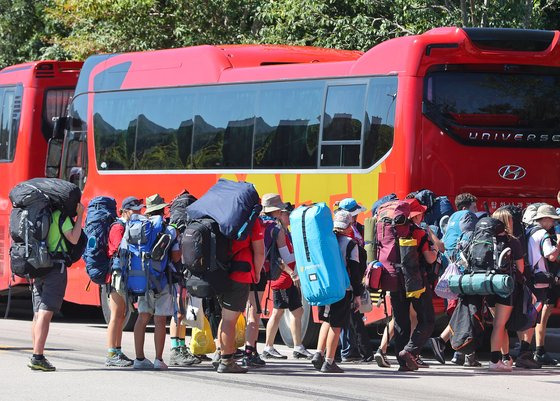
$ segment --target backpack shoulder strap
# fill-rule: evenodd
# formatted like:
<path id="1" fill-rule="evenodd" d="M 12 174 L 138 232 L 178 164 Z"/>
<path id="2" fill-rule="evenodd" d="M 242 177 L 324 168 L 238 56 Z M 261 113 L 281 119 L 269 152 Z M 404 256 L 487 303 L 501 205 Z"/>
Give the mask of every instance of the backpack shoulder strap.
<path id="1" fill-rule="evenodd" d="M 357 242 L 354 239 L 350 238 L 350 240 L 347 245 L 346 250 L 346 254 L 345 258 L 348 266 L 348 262 L 351 260 L 351 256 L 353 249 L 357 246 Z"/>

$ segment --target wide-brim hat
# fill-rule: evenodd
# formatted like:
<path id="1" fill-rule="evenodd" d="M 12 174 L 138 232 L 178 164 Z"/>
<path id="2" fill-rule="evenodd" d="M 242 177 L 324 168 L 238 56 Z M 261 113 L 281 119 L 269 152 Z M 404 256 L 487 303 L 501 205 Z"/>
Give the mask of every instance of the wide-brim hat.
<path id="1" fill-rule="evenodd" d="M 263 213 L 267 213 L 275 211 L 288 211 L 288 204 L 283 202 L 279 194 L 273 193 L 267 193 L 262 196 L 261 204 L 263 208 Z"/>
<path id="2" fill-rule="evenodd" d="M 415 198 L 410 198 L 412 199 L 405 199 L 404 201 L 410 204 L 410 212 L 409 217 L 412 218 L 417 216 L 426 212 L 427 208 L 427 207 L 423 205 Z"/>
<path id="3" fill-rule="evenodd" d="M 533 220 L 538 220 L 542 218 L 551 218 L 556 220 L 560 220 L 560 216 L 556 213 L 556 210 L 553 206 L 549 205 L 542 205 L 537 209 L 537 213 Z"/>
<path id="4" fill-rule="evenodd" d="M 367 210 L 364 206 L 360 204 L 353 198 L 346 198 L 341 200 L 338 204 L 338 208 L 346 211 L 350 212 L 352 216 L 355 216 Z"/>
<path id="5" fill-rule="evenodd" d="M 153 195 L 146 198 L 146 207 L 145 214 L 148 214 L 153 212 L 159 210 L 163 209 L 168 206 L 168 202 L 167 204 L 164 199 L 158 194 Z"/>

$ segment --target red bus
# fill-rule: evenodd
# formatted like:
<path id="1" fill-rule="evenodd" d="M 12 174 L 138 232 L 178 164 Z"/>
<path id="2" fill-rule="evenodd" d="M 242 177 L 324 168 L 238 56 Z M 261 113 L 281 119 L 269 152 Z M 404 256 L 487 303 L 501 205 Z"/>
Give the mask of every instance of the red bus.
<path id="1" fill-rule="evenodd" d="M 267 46 L 205 46 L 148 52 L 93 56 L 85 62 L 69 112 L 60 177 L 77 182 L 83 189 L 85 202 L 97 195 L 111 195 L 119 201 L 129 195 L 144 197 L 158 191 L 168 201 L 185 188 L 198 197 L 221 177 L 253 182 L 260 193 L 276 192 L 297 205 L 313 201 L 332 203 L 350 195 L 368 206 L 382 195 L 394 192 L 401 198 L 414 189 L 427 188 L 451 198 L 468 190 L 493 209 L 504 203 L 525 204 L 536 201 L 554 202 L 560 179 L 554 174 L 560 163 L 559 101 L 556 94 L 560 81 L 560 32 L 501 29 L 436 28 L 421 35 L 398 38 L 380 44 L 365 53 L 301 47 Z M 99 289 L 84 292 L 88 279 L 81 264 L 71 267 L 66 300 L 91 305 L 100 305 Z M 384 316 L 382 308 L 373 308 L 368 323 Z M 310 323 L 312 314 L 305 312 Z"/>
<path id="2" fill-rule="evenodd" d="M 16 291 L 27 288 L 25 281 L 11 275 L 9 260 L 10 237 L 9 232 L 9 220 L 11 205 L 8 196 L 10 189 L 20 182 L 31 178 L 45 175 L 45 169 L 47 149 L 47 142 L 51 137 L 53 130 L 53 118 L 65 115 L 67 107 L 73 94 L 82 62 L 37 61 L 8 67 L 0 70 L 0 240 L 0 294 L 4 294 L 10 285 L 15 287 Z"/>

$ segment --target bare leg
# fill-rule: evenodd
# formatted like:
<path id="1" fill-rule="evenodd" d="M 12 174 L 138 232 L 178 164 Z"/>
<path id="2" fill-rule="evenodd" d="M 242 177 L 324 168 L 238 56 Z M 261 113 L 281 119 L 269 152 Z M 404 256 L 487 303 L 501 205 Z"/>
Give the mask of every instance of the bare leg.
<path id="1" fill-rule="evenodd" d="M 535 342 L 536 346 L 544 346 L 545 340 L 547 323 L 554 307 L 550 305 L 544 305 L 541 314 L 541 318 L 540 322 L 536 325 L 535 332 Z"/>
<path id="2" fill-rule="evenodd" d="M 221 353 L 223 355 L 234 354 L 236 349 L 235 344 L 235 326 L 239 317 L 240 312 L 232 311 L 224 308 L 222 311 L 222 318 L 219 331 L 220 335 Z"/>
<path id="3" fill-rule="evenodd" d="M 280 320 L 284 313 L 284 309 L 273 309 L 270 317 L 266 327 L 266 338 L 265 345 L 268 347 L 273 347 L 275 338 L 277 333 Z"/>
<path id="4" fill-rule="evenodd" d="M 116 348 L 121 346 L 123 326 L 124 322 L 126 309 L 125 300 L 116 291 L 112 291 L 109 297 L 109 304 L 111 313 L 111 317 L 108 326 L 108 333 L 107 344 L 108 348 Z"/>
<path id="5" fill-rule="evenodd" d="M 134 328 L 134 338 L 136 357 L 137 359 L 141 359 L 145 358 L 144 350 L 145 334 L 146 327 L 152 315 L 148 313 L 140 313 L 136 321 Z"/>
<path id="6" fill-rule="evenodd" d="M 410 312 L 411 330 L 411 334 L 414 333 L 416 327 L 418 322 L 416 312 L 411 303 L 410 308 Z"/>
<path id="7" fill-rule="evenodd" d="M 156 358 L 163 361 L 163 353 L 165 344 L 166 334 L 166 328 L 167 316 L 154 316 L 154 323 L 155 327 L 154 334 L 154 341 L 156 354 Z"/>
<path id="8" fill-rule="evenodd" d="M 327 345 L 327 339 L 330 329 L 330 324 L 327 322 L 323 322 L 321 326 L 318 341 L 317 348 L 317 352 L 324 353 Z"/>
<path id="9" fill-rule="evenodd" d="M 302 323 L 303 309 L 301 307 L 291 312 L 292 318 L 290 324 L 290 328 L 294 344 L 294 346 L 298 346 L 302 345 Z"/>
<path id="10" fill-rule="evenodd" d="M 381 342 L 380 347 L 379 347 L 383 353 L 387 353 L 388 344 L 393 336 L 394 332 L 394 321 L 395 320 L 391 319 L 384 330 Z"/>
<path id="11" fill-rule="evenodd" d="M 504 345 L 504 338 L 506 334 L 505 326 L 511 314 L 513 308 L 510 306 L 502 305 L 497 303 L 495 309 L 493 328 L 491 336 L 491 352 L 502 351 Z M 509 341 L 508 346 L 509 348 Z"/>
<path id="12" fill-rule="evenodd" d="M 259 317 L 257 312 L 255 296 L 252 290 L 249 295 L 247 316 L 246 339 L 246 346 L 255 347 L 257 342 L 259 329 Z M 259 298 L 260 301 L 260 295 Z"/>
<path id="13" fill-rule="evenodd" d="M 440 335 L 440 337 L 443 341 L 448 342 L 451 337 L 451 332 L 452 334 L 451 327 L 448 325 L 442 332 Z"/>
<path id="14" fill-rule="evenodd" d="M 341 329 L 340 327 L 334 328 L 335 327 L 330 327 L 328 332 L 326 348 L 326 353 L 325 358 L 333 359 L 334 361 L 336 350 L 338 345 Z"/>
<path id="15" fill-rule="evenodd" d="M 33 354 L 43 354 L 46 341 L 49 332 L 50 324 L 53 315 L 52 311 L 43 310 L 39 310 L 39 312 L 35 314 L 34 322 L 32 326 L 33 330 Z"/>

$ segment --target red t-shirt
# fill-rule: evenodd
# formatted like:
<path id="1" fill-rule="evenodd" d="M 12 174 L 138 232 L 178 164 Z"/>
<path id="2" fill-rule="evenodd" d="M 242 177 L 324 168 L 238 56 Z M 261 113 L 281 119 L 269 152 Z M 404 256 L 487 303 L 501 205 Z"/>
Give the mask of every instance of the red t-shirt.
<path id="1" fill-rule="evenodd" d="M 414 228 L 413 232 L 412 233 L 412 237 L 417 240 L 418 245 L 420 245 L 423 238 L 427 235 L 426 231 L 423 230 L 419 228 Z M 426 237 L 426 239 L 420 250 L 420 252 L 430 251 L 428 239 Z"/>
<path id="2" fill-rule="evenodd" d="M 229 277 L 234 281 L 241 283 L 255 283 L 255 270 L 253 258 L 253 252 L 250 244 L 255 241 L 264 240 L 264 231 L 259 219 L 256 219 L 250 234 L 246 239 L 241 241 L 235 240 L 232 241 L 232 262 L 245 262 L 250 264 L 250 271 L 246 272 L 242 271 L 234 271 L 230 273 Z"/>
<path id="3" fill-rule="evenodd" d="M 288 289 L 293 285 L 293 281 L 290 275 L 286 271 L 282 271 L 278 279 L 271 281 L 271 289 L 276 290 Z M 286 234 L 286 245 L 291 254 L 293 252 L 293 247 L 290 236 Z M 295 268 L 295 261 L 287 265 L 293 272 Z"/>
<path id="4" fill-rule="evenodd" d="M 108 241 L 107 256 L 110 258 L 117 253 L 122 239 L 124 235 L 125 231 L 125 226 L 119 222 L 112 225 L 109 232 Z"/>

